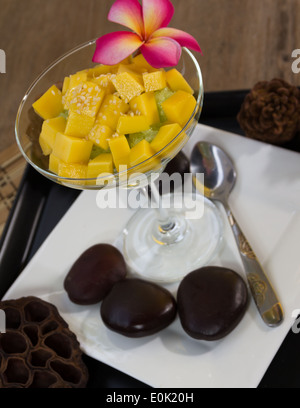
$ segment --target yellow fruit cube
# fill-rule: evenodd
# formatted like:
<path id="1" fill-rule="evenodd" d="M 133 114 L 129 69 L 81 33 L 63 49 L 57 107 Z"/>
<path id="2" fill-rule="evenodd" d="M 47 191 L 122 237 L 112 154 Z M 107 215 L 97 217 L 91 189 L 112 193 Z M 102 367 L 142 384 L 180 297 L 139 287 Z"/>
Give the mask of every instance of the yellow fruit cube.
<path id="1" fill-rule="evenodd" d="M 57 117 L 64 110 L 62 102 L 62 94 L 60 90 L 54 85 L 53 85 L 32 105 L 36 113 L 40 116 L 45 120 Z"/>
<path id="2" fill-rule="evenodd" d="M 120 115 L 127 113 L 129 109 L 129 105 L 121 99 L 115 95 L 107 95 L 104 100 L 97 116 L 96 122 L 110 127 L 112 130 L 116 130 L 117 125 Z"/>
<path id="3" fill-rule="evenodd" d="M 108 153 L 103 153 L 98 156 L 92 160 L 89 161 L 88 165 L 87 174 L 87 178 L 96 178 L 102 174 L 104 173 L 109 174 L 113 174 L 113 159 L 112 154 Z"/>
<path id="4" fill-rule="evenodd" d="M 68 183 L 76 185 L 85 185 L 87 181 L 75 180 L 76 179 L 86 179 L 87 177 L 87 165 L 74 163 L 66 163 L 60 162 L 58 166 L 58 176 L 61 177 L 75 179 L 73 180 L 68 181 Z"/>
<path id="5" fill-rule="evenodd" d="M 82 70 L 84 71 L 80 71 L 73 75 L 68 76 L 70 77 L 65 78 L 63 86 L 63 99 L 64 109 L 68 111 L 70 103 L 74 100 L 74 99 L 80 91 L 82 86 L 82 83 L 87 81 L 88 78 L 87 75 L 88 70 Z"/>
<path id="6" fill-rule="evenodd" d="M 105 75 L 100 75 L 99 77 L 95 77 L 93 80 L 93 82 L 95 82 L 105 93 L 105 95 L 112 94 L 116 91 L 114 86 L 112 82 L 111 81 L 111 74 L 107 74 Z"/>
<path id="7" fill-rule="evenodd" d="M 171 90 L 175 91 L 182 90 L 191 94 L 195 93 L 183 76 L 178 70 L 174 68 L 166 72 L 166 80 L 168 85 Z"/>
<path id="8" fill-rule="evenodd" d="M 100 111 L 95 123 L 106 126 L 110 128 L 114 131 L 115 131 L 117 126 L 118 120 L 120 116 L 120 112 L 116 109 L 114 110 L 108 109 L 104 109 Z"/>
<path id="9" fill-rule="evenodd" d="M 115 74 L 117 71 L 120 63 L 121 64 L 130 64 L 132 59 L 130 55 L 129 57 L 126 58 L 118 64 L 110 66 L 111 65 L 98 65 L 88 70 L 88 78 L 95 78 L 101 76 L 99 75 L 108 74 Z"/>
<path id="10" fill-rule="evenodd" d="M 111 138 L 114 132 L 112 129 L 105 125 L 101 124 L 95 124 L 88 136 L 89 140 L 90 140 L 96 145 L 100 147 L 105 150 L 109 150 L 109 146 L 108 142 Z"/>
<path id="11" fill-rule="evenodd" d="M 132 99 L 136 96 L 140 95 L 144 90 L 143 81 L 141 75 L 135 73 L 123 72 L 116 75 L 112 80 L 113 83 L 117 91 L 123 100 L 128 103 Z"/>
<path id="12" fill-rule="evenodd" d="M 52 152 L 55 141 L 56 135 L 59 132 L 64 133 L 66 125 L 66 120 L 64 117 L 60 116 L 59 117 L 51 119 L 46 120 L 43 122 L 42 129 L 41 133 L 39 137 L 39 142 L 42 149 L 44 155 L 48 155 Z"/>
<path id="13" fill-rule="evenodd" d="M 118 64 L 117 63 L 117 67 L 119 64 L 131 64 L 132 62 L 132 56 L 130 55 L 124 59 Z"/>
<path id="14" fill-rule="evenodd" d="M 154 124 L 160 123 L 160 119 L 154 92 L 148 92 L 140 95 L 131 100 L 129 104 L 132 111 L 137 115 L 141 114 L 147 116 L 148 119 L 150 123 L 150 126 Z"/>
<path id="15" fill-rule="evenodd" d="M 70 91 L 71 90 L 81 84 L 82 82 L 87 81 L 88 77 L 88 70 L 82 70 L 84 71 L 80 71 L 75 74 L 70 76 L 69 87 Z"/>
<path id="16" fill-rule="evenodd" d="M 153 72 L 157 71 L 157 69 L 151 66 L 146 60 L 142 54 L 138 54 L 137 56 L 133 57 L 132 62 L 135 66 L 139 68 L 143 68 L 147 70 L 149 72 Z"/>
<path id="17" fill-rule="evenodd" d="M 104 65 L 99 65 L 95 67 L 88 70 L 88 77 L 89 79 L 93 79 L 99 77 L 99 76 L 109 74 L 114 72 L 114 68 L 112 66 Z"/>
<path id="18" fill-rule="evenodd" d="M 131 167 L 132 167 L 146 160 L 152 156 L 153 156 L 155 152 L 154 151 L 151 147 L 149 143 L 144 139 L 141 141 L 132 148 L 129 155 L 129 163 Z"/>
<path id="19" fill-rule="evenodd" d="M 171 145 L 167 147 L 163 153 L 163 157 L 169 155 L 177 149 L 183 143 L 185 138 L 187 138 L 186 134 L 182 130 L 181 126 L 177 123 L 172 123 L 174 124 L 169 124 L 162 126 L 153 140 L 150 144 L 152 149 L 157 153 L 167 146 L 170 142 Z M 171 142 L 174 140 L 173 144 Z"/>
<path id="20" fill-rule="evenodd" d="M 105 95 L 105 91 L 100 88 L 98 84 L 94 82 L 86 81 L 80 85 L 70 91 L 68 97 L 66 98 L 65 105 L 70 111 L 73 111 L 79 114 L 82 114 L 93 117 L 96 117 Z"/>
<path id="21" fill-rule="evenodd" d="M 74 137 L 68 136 L 61 133 L 57 133 L 55 142 L 53 150 L 53 155 L 59 159 L 66 163 L 87 163 L 90 157 L 93 145 L 91 141 L 85 139 Z"/>
<path id="22" fill-rule="evenodd" d="M 118 74 L 125 72 L 136 74 L 137 72 L 133 69 L 131 69 L 130 65 L 132 64 L 121 64 L 121 62 L 118 66 L 117 73 Z"/>
<path id="23" fill-rule="evenodd" d="M 161 70 L 153 72 L 143 74 L 143 80 L 144 84 L 145 92 L 157 91 L 162 89 L 166 87 L 167 86 L 166 79 L 166 75 L 165 71 Z"/>
<path id="24" fill-rule="evenodd" d="M 141 66 L 138 66 L 134 64 L 129 64 L 123 65 L 125 64 L 120 64 L 118 68 L 117 74 L 119 74 L 125 72 L 136 74 L 138 74 L 140 75 L 146 72 L 148 72 L 146 68 Z"/>
<path id="25" fill-rule="evenodd" d="M 127 139 L 124 135 L 122 135 L 118 137 L 113 137 L 113 138 L 109 140 L 109 146 L 112 154 L 113 160 L 115 167 L 118 172 L 121 165 L 128 166 L 129 164 L 129 160 L 130 148 Z"/>
<path id="26" fill-rule="evenodd" d="M 64 80 L 62 90 L 62 95 L 65 95 L 69 89 L 70 81 L 70 77 L 68 76 L 69 77 L 65 77 Z"/>
<path id="27" fill-rule="evenodd" d="M 42 150 L 44 156 L 50 156 L 48 155 L 52 152 L 52 148 L 48 145 L 48 143 L 44 141 L 41 137 L 40 135 L 39 139 L 39 143 Z"/>
<path id="28" fill-rule="evenodd" d="M 122 113 L 127 113 L 129 109 L 129 105 L 122 100 L 122 99 L 115 95 L 107 95 L 104 100 L 103 102 L 103 106 L 101 108 L 103 107 L 105 109 L 115 110 L 115 109 Z"/>
<path id="29" fill-rule="evenodd" d="M 52 149 L 46 141 L 42 138 L 41 139 L 41 134 L 39 137 L 39 144 L 42 150 L 43 155 L 48 156 L 50 153 L 51 155 Z"/>
<path id="30" fill-rule="evenodd" d="M 58 171 L 59 165 L 61 162 L 61 160 L 52 153 L 51 153 L 49 157 L 49 171 L 54 172 L 52 173 L 58 174 Z"/>
<path id="31" fill-rule="evenodd" d="M 123 115 L 119 118 L 116 130 L 118 134 L 130 134 L 140 132 L 147 130 L 150 126 L 150 122 L 148 118 L 144 115 L 137 116 L 133 115 L 134 116 L 128 115 Z"/>
<path id="32" fill-rule="evenodd" d="M 164 112 L 167 118 L 171 122 L 175 122 L 179 123 L 182 127 L 186 124 L 193 114 L 196 107 L 196 100 L 193 95 L 187 92 L 180 90 L 178 90 L 161 104 Z"/>
<path id="33" fill-rule="evenodd" d="M 78 112 L 70 111 L 69 114 L 67 121 L 65 132 L 66 135 L 71 136 L 82 138 L 87 136 L 91 130 L 93 126 L 96 118 L 88 115 L 80 114 L 76 113 Z"/>

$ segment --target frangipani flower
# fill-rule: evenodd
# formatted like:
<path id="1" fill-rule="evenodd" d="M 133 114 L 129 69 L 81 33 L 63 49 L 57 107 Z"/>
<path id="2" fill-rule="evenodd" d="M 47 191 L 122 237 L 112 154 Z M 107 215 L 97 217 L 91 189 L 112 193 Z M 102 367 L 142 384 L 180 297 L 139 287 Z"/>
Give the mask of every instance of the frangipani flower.
<path id="1" fill-rule="evenodd" d="M 155 68 L 163 68 L 177 65 L 181 55 L 181 47 L 186 47 L 198 52 L 201 52 L 199 45 L 194 37 L 183 31 L 173 28 L 168 27 L 174 13 L 174 8 L 172 4 L 169 0 L 142 0 L 142 5 L 136 0 L 116 0 L 112 6 L 108 15 L 108 20 L 122 25 L 132 30 L 132 32 L 126 31 L 120 31 L 107 34 L 99 38 L 96 43 L 96 48 L 93 60 L 95 62 L 107 65 L 113 65 L 117 64 L 139 49 L 149 64 Z"/>

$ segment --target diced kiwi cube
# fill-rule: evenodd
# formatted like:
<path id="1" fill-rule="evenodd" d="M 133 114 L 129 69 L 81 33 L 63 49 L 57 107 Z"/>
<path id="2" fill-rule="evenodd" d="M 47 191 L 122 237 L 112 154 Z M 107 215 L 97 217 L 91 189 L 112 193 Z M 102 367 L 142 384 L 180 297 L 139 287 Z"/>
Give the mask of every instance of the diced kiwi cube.
<path id="1" fill-rule="evenodd" d="M 155 97 L 158 109 L 160 120 L 162 123 L 166 121 L 167 119 L 167 118 L 162 107 L 162 103 L 174 94 L 174 92 L 169 88 L 167 87 L 163 89 L 155 92 Z"/>

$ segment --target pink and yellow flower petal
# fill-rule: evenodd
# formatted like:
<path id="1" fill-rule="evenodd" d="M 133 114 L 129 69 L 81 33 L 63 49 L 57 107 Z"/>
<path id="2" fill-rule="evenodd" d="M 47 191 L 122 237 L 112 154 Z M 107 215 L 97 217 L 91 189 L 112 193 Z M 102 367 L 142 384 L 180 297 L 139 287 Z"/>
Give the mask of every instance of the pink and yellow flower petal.
<path id="1" fill-rule="evenodd" d="M 159 38 L 154 38 L 149 41 L 141 46 L 141 51 L 143 55 L 149 64 L 155 68 L 159 68 L 172 67 L 177 65 L 181 55 L 181 48 L 178 42 L 168 38 L 157 37 Z"/>
<path id="2" fill-rule="evenodd" d="M 157 30 L 153 33 L 151 38 L 155 38 L 166 37 L 170 38 L 178 42 L 181 46 L 186 47 L 193 50 L 201 53 L 201 50 L 199 45 L 195 38 L 189 34 L 184 31 L 169 27 L 164 27 Z"/>
<path id="3" fill-rule="evenodd" d="M 93 62 L 95 62 L 106 65 L 114 65 L 118 63 L 126 58 L 137 50 L 143 43 L 140 37 L 136 34 L 131 32 L 123 31 L 118 32 L 110 33 L 103 36 L 96 40 L 96 49 L 93 58 Z"/>
<path id="4" fill-rule="evenodd" d="M 112 22 L 120 24 L 132 30 L 138 34 L 142 37 L 144 33 L 144 28 L 143 19 L 142 8 L 138 0 L 116 0 L 112 6 L 108 15 L 108 20 Z"/>
<path id="5" fill-rule="evenodd" d="M 144 39 L 148 40 L 151 35 L 158 29 L 162 27 L 166 27 L 170 22 L 173 16 L 174 12 L 174 8 L 172 4 L 169 0 L 143 0 L 142 4 L 144 25 Z"/>

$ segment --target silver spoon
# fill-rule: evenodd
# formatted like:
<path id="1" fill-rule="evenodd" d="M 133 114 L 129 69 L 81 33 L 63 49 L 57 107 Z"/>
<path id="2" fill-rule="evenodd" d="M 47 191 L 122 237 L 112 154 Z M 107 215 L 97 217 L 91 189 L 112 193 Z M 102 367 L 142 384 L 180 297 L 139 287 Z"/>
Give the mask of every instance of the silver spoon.
<path id="1" fill-rule="evenodd" d="M 205 196 L 212 200 L 216 200 L 222 203 L 226 212 L 231 227 L 242 259 L 248 283 L 257 308 L 263 320 L 268 326 L 273 327 L 278 326 L 283 320 L 283 312 L 282 307 L 274 291 L 255 254 L 236 221 L 228 204 L 228 197 L 235 184 L 236 176 L 236 172 L 233 163 L 224 151 L 217 146 L 206 142 L 200 142 L 195 145 L 191 157 L 190 169 L 192 174 L 200 173 L 204 174 L 204 186 L 199 184 L 201 182 L 193 175 L 193 181 L 195 185 L 200 191 L 204 191 Z"/>

